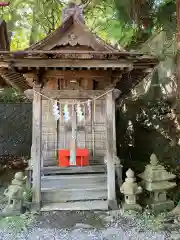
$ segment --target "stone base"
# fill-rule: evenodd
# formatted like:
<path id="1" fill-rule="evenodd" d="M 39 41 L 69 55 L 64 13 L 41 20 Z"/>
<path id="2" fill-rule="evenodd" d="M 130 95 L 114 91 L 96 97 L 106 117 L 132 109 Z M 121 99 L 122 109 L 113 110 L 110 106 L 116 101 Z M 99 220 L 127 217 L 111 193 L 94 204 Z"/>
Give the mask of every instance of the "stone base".
<path id="1" fill-rule="evenodd" d="M 179 204 L 170 212 L 174 215 L 180 216 L 180 205 Z"/>
<path id="2" fill-rule="evenodd" d="M 173 209 L 174 207 L 174 202 L 171 200 L 166 200 L 168 201 L 160 202 L 151 202 L 147 203 L 147 204 L 152 211 L 156 212 L 169 211 Z"/>
<path id="3" fill-rule="evenodd" d="M 117 201 L 115 200 L 108 200 L 108 206 L 109 210 L 115 210 L 119 209 L 117 203 Z"/>
<path id="4" fill-rule="evenodd" d="M 22 214 L 23 212 L 19 210 L 13 210 L 9 209 L 11 210 L 6 210 L 4 209 L 1 213 L 0 211 L 0 216 L 6 217 L 11 216 L 18 216 Z"/>
<path id="5" fill-rule="evenodd" d="M 126 211 L 132 210 L 137 211 L 142 211 L 142 207 L 138 204 L 130 204 L 124 203 L 122 206 L 123 210 Z"/>
<path id="6" fill-rule="evenodd" d="M 33 202 L 32 202 L 30 207 L 30 211 L 33 213 L 39 212 L 41 208 L 41 203 Z"/>

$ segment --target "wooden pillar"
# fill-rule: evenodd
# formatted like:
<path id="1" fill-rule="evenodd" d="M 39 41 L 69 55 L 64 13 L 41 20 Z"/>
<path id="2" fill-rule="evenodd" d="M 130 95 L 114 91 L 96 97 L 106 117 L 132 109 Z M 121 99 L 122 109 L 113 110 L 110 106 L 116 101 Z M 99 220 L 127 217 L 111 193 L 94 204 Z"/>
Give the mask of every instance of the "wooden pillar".
<path id="1" fill-rule="evenodd" d="M 110 92 L 106 95 L 106 117 L 107 137 L 106 155 L 107 169 L 107 178 L 108 198 L 108 205 L 110 209 L 117 209 L 116 193 L 115 182 L 115 167 L 114 162 L 113 160 L 116 153 L 115 152 L 115 148 L 114 143 L 115 145 L 114 128 L 114 117 L 113 104 L 114 100 L 113 96 L 113 92 L 114 91 Z"/>
<path id="2" fill-rule="evenodd" d="M 120 188 L 122 184 L 122 166 L 120 160 L 117 156 L 117 152 L 116 137 L 116 108 L 115 104 L 116 98 L 117 100 L 120 95 L 120 90 L 116 89 L 114 89 L 113 94 L 112 110 L 113 112 L 113 147 L 114 155 L 113 159 L 115 167 L 115 172 L 117 176 L 117 181 Z"/>
<path id="3" fill-rule="evenodd" d="M 39 93 L 34 93 L 33 108 L 33 131 L 32 148 L 33 168 L 33 173 L 32 196 L 32 206 L 33 210 L 38 210 L 40 209 L 41 197 L 41 149 L 42 129 L 42 100 L 41 95 L 37 94 Z M 34 89 L 35 91 L 40 92 L 40 87 L 37 87 L 37 85 Z"/>
<path id="4" fill-rule="evenodd" d="M 70 164 L 72 165 L 76 165 L 76 153 L 77 137 L 77 118 L 75 109 L 75 105 L 73 103 L 72 108 L 72 136 L 70 154 Z"/>

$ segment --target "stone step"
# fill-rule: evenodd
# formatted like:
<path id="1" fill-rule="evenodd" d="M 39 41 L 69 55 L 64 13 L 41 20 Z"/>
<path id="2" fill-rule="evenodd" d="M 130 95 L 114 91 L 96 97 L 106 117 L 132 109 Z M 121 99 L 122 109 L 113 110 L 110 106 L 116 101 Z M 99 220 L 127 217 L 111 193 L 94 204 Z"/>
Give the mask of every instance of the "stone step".
<path id="1" fill-rule="evenodd" d="M 107 199 L 107 188 L 105 187 L 99 188 L 101 187 L 94 187 L 95 188 L 76 189 L 78 188 L 70 189 L 43 189 L 41 190 L 41 194 L 42 202 L 66 202 L 71 201 L 90 200 L 103 200 Z"/>
<path id="2" fill-rule="evenodd" d="M 72 211 L 77 211 L 99 210 L 108 210 L 108 203 L 107 201 L 97 200 L 95 201 L 79 201 L 75 202 L 57 203 L 43 203 L 42 206 L 41 211 L 63 211 L 67 210 Z"/>

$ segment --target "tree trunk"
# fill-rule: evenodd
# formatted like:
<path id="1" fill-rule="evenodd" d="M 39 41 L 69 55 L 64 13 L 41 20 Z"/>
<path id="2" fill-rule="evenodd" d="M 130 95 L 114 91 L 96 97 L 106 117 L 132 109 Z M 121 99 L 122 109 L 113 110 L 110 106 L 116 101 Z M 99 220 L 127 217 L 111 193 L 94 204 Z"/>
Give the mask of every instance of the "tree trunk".
<path id="1" fill-rule="evenodd" d="M 176 103 L 175 110 L 177 118 L 178 123 L 180 123 L 180 23 L 180 0 L 176 0 L 176 8 L 177 26 L 177 37 L 176 35 L 177 41 L 177 48 L 176 65 L 176 82 L 177 86 L 176 91 Z M 179 202 L 177 206 L 173 209 L 172 213 L 175 215 L 180 215 L 180 200 L 179 198 Z M 178 135 L 177 138 L 179 138 L 180 137 Z M 178 140 L 180 141 L 179 139 Z"/>
<path id="2" fill-rule="evenodd" d="M 180 23 L 179 25 L 180 21 L 180 0 L 176 0 L 176 8 L 177 24 L 177 47 L 176 64 L 176 86 L 177 84 L 176 93 L 176 103 L 175 110 L 179 124 L 180 122 Z"/>
<path id="3" fill-rule="evenodd" d="M 37 25 L 36 20 L 36 4 L 34 4 L 33 10 L 32 23 L 31 32 L 29 42 L 29 46 L 30 46 L 36 42 L 36 36 L 35 38 Z"/>

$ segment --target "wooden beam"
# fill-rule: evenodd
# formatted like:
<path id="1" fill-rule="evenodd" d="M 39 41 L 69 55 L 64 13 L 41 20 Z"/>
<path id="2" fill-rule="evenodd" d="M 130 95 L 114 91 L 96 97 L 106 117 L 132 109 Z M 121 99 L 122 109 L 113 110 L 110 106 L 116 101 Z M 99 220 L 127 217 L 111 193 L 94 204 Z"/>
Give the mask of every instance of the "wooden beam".
<path id="1" fill-rule="evenodd" d="M 3 69 L 0 68 L 0 74 L 3 79 L 10 85 L 16 89 L 20 90 L 20 91 L 24 90 L 23 91 L 29 87 L 23 76 L 24 75 L 22 75 L 18 73 L 13 70 Z"/>
<path id="2" fill-rule="evenodd" d="M 0 72 L 2 78 L 5 80 L 7 84 L 12 86 L 14 88 L 20 91 L 21 91 L 21 90 L 18 85 L 19 84 L 17 84 L 12 81 L 11 82 L 7 74 L 6 73 L 2 73 Z"/>
<path id="3" fill-rule="evenodd" d="M 75 98 L 84 99 L 88 99 L 92 98 L 97 97 L 105 93 L 105 91 L 103 90 L 83 90 L 85 91 L 79 90 L 45 90 L 43 91 L 42 89 L 41 93 L 46 96 L 53 99 L 77 99 Z M 34 96 L 34 92 L 33 89 L 29 89 L 25 91 L 26 97 L 32 100 Z M 45 99 L 43 96 L 42 99 Z M 103 96 L 102 99 L 104 98 Z"/>
<path id="4" fill-rule="evenodd" d="M 108 198 L 108 204 L 110 209 L 116 209 L 117 207 L 116 195 L 115 182 L 115 174 L 114 157 L 116 154 L 114 144 L 114 128 L 113 130 L 114 124 L 114 110 L 112 106 L 113 106 L 113 92 L 109 92 L 106 96 L 106 118 L 107 138 L 106 156 L 107 168 L 107 178 Z"/>
<path id="5" fill-rule="evenodd" d="M 75 78 L 82 78 L 82 77 L 87 79 L 98 78 L 103 78 L 103 80 L 105 76 L 110 78 L 112 75 L 114 76 L 118 76 L 122 73 L 120 72 L 121 71 L 112 73 L 112 70 L 110 69 L 107 71 L 102 70 L 104 69 L 98 70 L 84 70 L 78 71 L 81 69 L 75 70 L 61 70 L 63 69 L 53 70 L 49 69 L 44 75 L 44 77 L 64 77 L 69 79 L 72 78 L 73 75 L 77 77 Z"/>
<path id="6" fill-rule="evenodd" d="M 33 102 L 33 131 L 32 148 L 33 168 L 33 175 L 32 194 L 33 192 L 32 199 L 32 206 L 33 210 L 38 210 L 40 209 L 41 199 L 41 158 L 42 130 L 42 103 L 41 96 L 38 94 L 34 94 L 35 96 Z M 40 87 L 36 87 L 34 88 L 36 91 L 40 91 Z"/>
<path id="7" fill-rule="evenodd" d="M 13 64 L 14 67 L 60 67 L 70 68 L 74 67 L 79 67 L 96 68 L 98 65 L 98 68 L 112 68 L 112 67 L 116 68 L 120 68 L 129 67 L 133 66 L 133 62 L 122 59 L 124 60 L 106 60 L 80 59 L 76 60 L 68 59 L 16 59 L 16 60 Z M 11 64 L 10 63 L 6 62 L 0 62 L 0 67 L 7 67 Z"/>

